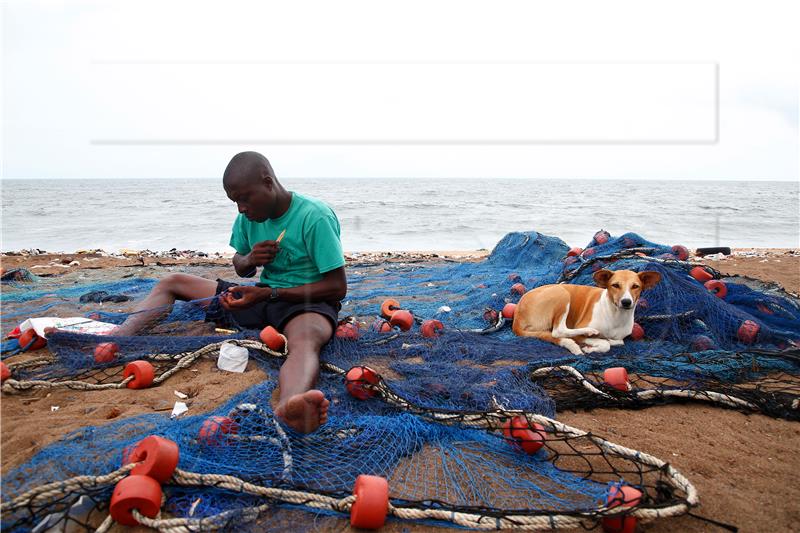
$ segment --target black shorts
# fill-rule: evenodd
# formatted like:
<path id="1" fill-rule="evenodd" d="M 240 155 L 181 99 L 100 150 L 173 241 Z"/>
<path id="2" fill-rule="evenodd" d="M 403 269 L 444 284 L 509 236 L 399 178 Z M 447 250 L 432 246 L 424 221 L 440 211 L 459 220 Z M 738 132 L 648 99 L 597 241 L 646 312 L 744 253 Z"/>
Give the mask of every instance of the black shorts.
<path id="1" fill-rule="evenodd" d="M 338 324 L 338 312 L 341 308 L 341 302 L 289 302 L 282 300 L 260 302 L 245 309 L 229 311 L 222 307 L 218 299 L 214 299 L 206 311 L 206 321 L 214 322 L 223 327 L 231 327 L 237 329 L 261 329 L 270 325 L 281 331 L 288 321 L 296 315 L 307 312 L 312 312 L 322 315 L 328 319 L 335 330 Z M 239 284 L 217 279 L 216 295 L 232 287 L 238 286 Z"/>

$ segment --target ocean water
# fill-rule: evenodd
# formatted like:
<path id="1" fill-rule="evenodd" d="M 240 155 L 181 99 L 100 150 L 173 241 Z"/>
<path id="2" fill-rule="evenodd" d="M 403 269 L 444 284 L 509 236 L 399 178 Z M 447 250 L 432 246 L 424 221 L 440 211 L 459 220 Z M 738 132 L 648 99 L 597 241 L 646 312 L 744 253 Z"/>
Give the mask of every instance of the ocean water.
<path id="1" fill-rule="evenodd" d="M 598 229 L 606 229 L 614 236 L 631 230 L 654 242 L 689 246 L 772 247 L 800 247 L 800 195 L 797 182 L 715 182 L 604 180 L 440 179 L 283 179 L 286 188 L 327 201 L 335 210 L 341 223 L 345 251 L 410 250 L 461 250 L 490 249 L 509 231 L 534 230 L 559 237 L 572 246 L 584 246 Z M 228 251 L 229 232 L 237 211 L 222 190 L 220 179 L 2 180 L 2 251 L 32 248 L 63 252 L 99 248 L 112 252 L 121 249 Z"/>

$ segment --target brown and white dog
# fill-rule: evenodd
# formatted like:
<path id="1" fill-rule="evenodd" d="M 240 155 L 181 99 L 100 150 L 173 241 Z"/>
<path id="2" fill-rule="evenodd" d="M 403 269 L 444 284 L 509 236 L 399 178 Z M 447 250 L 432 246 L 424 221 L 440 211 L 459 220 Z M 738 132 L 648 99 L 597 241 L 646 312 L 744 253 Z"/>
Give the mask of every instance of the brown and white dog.
<path id="1" fill-rule="evenodd" d="M 611 271 L 603 269 L 593 275 L 597 287 L 579 285 L 559 284 L 542 286 L 525 293 L 515 309 L 512 331 L 519 336 L 532 336 L 564 347 L 574 354 L 610 351 L 610 347 L 624 344 L 623 339 L 632 333 L 634 322 L 634 311 L 642 291 L 656 285 L 662 277 L 658 272 L 647 271 L 638 273 L 628 270 Z"/>

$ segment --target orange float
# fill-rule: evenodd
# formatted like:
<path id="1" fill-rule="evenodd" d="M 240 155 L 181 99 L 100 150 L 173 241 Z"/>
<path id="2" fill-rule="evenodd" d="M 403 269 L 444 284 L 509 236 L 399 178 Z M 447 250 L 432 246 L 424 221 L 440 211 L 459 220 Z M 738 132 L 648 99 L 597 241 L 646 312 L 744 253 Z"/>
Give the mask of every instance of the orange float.
<path id="1" fill-rule="evenodd" d="M 43 348 L 47 343 L 46 339 L 43 338 L 38 335 L 33 328 L 29 328 L 21 333 L 18 339 L 19 344 L 23 351 L 34 351 Z"/>
<path id="2" fill-rule="evenodd" d="M 352 527 L 364 529 L 378 529 L 384 525 L 389 508 L 389 490 L 388 481 L 382 477 L 362 474 L 358 476 L 355 482 L 353 494 L 355 498 L 350 511 Z"/>
<path id="3" fill-rule="evenodd" d="M 282 351 L 285 346 L 285 339 L 273 326 L 267 326 L 262 329 L 259 335 L 261 341 L 274 351 Z"/>
<path id="4" fill-rule="evenodd" d="M 378 394 L 367 385 L 377 385 L 380 381 L 379 375 L 371 368 L 364 366 L 357 366 L 350 369 L 345 376 L 345 385 L 348 392 L 357 399 L 365 400 Z"/>
<path id="5" fill-rule="evenodd" d="M 179 449 L 177 444 L 171 440 L 156 435 L 152 435 L 140 441 L 129 455 L 123 459 L 123 465 L 133 463 L 142 463 L 132 468 L 130 475 L 142 475 L 151 477 L 161 483 L 166 483 L 171 477 L 177 467 L 179 459 Z"/>
<path id="6" fill-rule="evenodd" d="M 156 517 L 160 510 L 162 494 L 161 485 L 153 478 L 143 475 L 130 475 L 118 482 L 114 489 L 111 499 L 109 510 L 111 517 L 117 522 L 123 525 L 130 526 L 140 525 L 131 512 L 135 509 L 145 516 L 152 518 Z"/>
<path id="7" fill-rule="evenodd" d="M 7 379 L 11 377 L 11 372 L 7 365 L 4 362 L 0 362 L 0 382 L 4 382 Z"/>
<path id="8" fill-rule="evenodd" d="M 442 322 L 438 320 L 425 320 L 421 326 L 421 330 L 422 336 L 427 338 L 438 337 L 444 329 Z"/>
<path id="9" fill-rule="evenodd" d="M 613 367 L 605 370 L 603 374 L 604 382 L 609 386 L 623 392 L 628 392 L 631 388 L 626 368 L 622 367 Z"/>
<path id="10" fill-rule="evenodd" d="M 119 347 L 116 343 L 110 342 L 105 342 L 97 345 L 94 352 L 94 359 L 96 363 L 106 363 L 114 361 L 119 351 Z"/>
<path id="11" fill-rule="evenodd" d="M 507 303 L 503 308 L 501 313 L 504 318 L 509 320 L 513 320 L 517 304 L 511 303 Z"/>
<path id="12" fill-rule="evenodd" d="M 511 288 L 511 292 L 517 294 L 521 296 L 527 292 L 527 290 L 524 284 L 520 283 L 515 283 Z"/>
<path id="13" fill-rule="evenodd" d="M 626 485 L 621 487 L 612 488 L 608 498 L 608 507 L 612 509 L 619 506 L 626 508 L 634 507 L 641 502 L 642 492 L 632 487 Z M 605 533 L 634 533 L 636 528 L 637 520 L 634 516 L 618 516 L 616 517 L 608 517 L 602 519 L 602 527 Z"/>
<path id="14" fill-rule="evenodd" d="M 503 434 L 514 446 L 520 448 L 527 454 L 532 455 L 539 451 L 544 444 L 546 431 L 542 425 L 535 423 L 531 426 L 525 417 L 521 415 L 504 422 L 503 427 Z"/>
<path id="15" fill-rule="evenodd" d="M 713 275 L 704 268 L 700 266 L 695 266 L 690 271 L 690 276 L 699 282 L 704 283 L 708 281 L 713 279 Z"/>
<path id="16" fill-rule="evenodd" d="M 154 379 L 155 370 L 153 366 L 150 362 L 142 360 L 138 360 L 129 363 L 124 367 L 123 378 L 126 379 L 130 376 L 134 376 L 134 379 L 127 383 L 126 387 L 130 389 L 141 389 L 149 387 L 153 383 Z"/>
<path id="17" fill-rule="evenodd" d="M 393 299 L 386 299 L 381 305 L 381 316 L 387 319 L 391 318 L 394 312 L 401 309 L 400 305 L 398 301 Z"/>
<path id="18" fill-rule="evenodd" d="M 407 331 L 411 329 L 414 323 L 414 318 L 410 311 L 404 310 L 398 310 L 393 312 L 389 322 L 393 326 L 397 326 L 403 331 Z"/>

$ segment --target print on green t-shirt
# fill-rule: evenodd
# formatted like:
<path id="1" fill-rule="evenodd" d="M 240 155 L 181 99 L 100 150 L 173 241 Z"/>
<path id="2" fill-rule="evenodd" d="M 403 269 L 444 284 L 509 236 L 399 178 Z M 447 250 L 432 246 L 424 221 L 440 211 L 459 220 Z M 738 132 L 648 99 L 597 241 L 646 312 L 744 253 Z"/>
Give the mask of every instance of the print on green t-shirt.
<path id="1" fill-rule="evenodd" d="M 275 240 L 285 229 L 285 233 L 279 245 L 279 250 L 273 262 L 262 268 L 260 281 L 272 287 L 282 288 L 298 286 L 319 281 L 326 272 L 344 266 L 345 262 L 340 239 L 340 225 L 337 217 L 331 208 L 321 201 L 293 192 L 289 208 L 281 217 L 260 222 L 251 221 L 239 213 L 233 226 L 230 244 L 240 255 L 247 255 L 256 243 L 268 240 Z"/>

